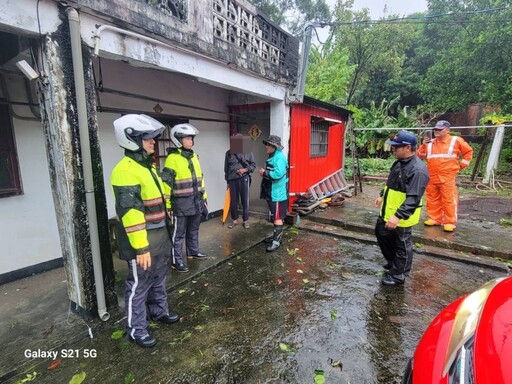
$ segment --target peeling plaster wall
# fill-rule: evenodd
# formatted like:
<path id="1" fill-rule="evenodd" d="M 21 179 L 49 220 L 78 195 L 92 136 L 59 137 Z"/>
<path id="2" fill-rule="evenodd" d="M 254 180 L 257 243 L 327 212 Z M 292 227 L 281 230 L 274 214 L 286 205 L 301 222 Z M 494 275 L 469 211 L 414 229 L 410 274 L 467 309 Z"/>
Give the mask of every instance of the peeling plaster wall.
<path id="1" fill-rule="evenodd" d="M 54 1 L 46 0 L 39 1 L 39 5 L 37 0 L 2 0 L 0 3 L 0 26 L 6 31 L 13 33 L 33 34 L 34 35 L 39 34 L 39 27 L 42 34 L 54 32 L 60 24 L 60 21 L 57 12 L 57 6 Z M 38 18 L 38 10 L 39 12 L 39 21 Z"/>
<path id="2" fill-rule="evenodd" d="M 214 8 L 212 0 L 202 0 L 188 1 L 188 11 L 187 20 L 180 20 L 162 11 L 157 7 L 138 0 L 77 0 L 68 3 L 76 4 L 78 8 L 85 7 L 103 19 L 109 20 L 117 27 L 138 32 L 174 46 L 181 48 L 222 61 L 226 65 L 249 71 L 256 75 L 281 84 L 290 86 L 295 84 L 298 69 L 299 53 L 299 41 L 272 23 L 266 16 L 258 14 L 256 8 L 248 2 L 243 0 L 237 2 L 241 8 L 253 15 L 268 27 L 270 35 L 279 35 L 286 38 L 286 47 L 281 50 L 286 57 L 283 65 L 279 65 L 263 58 L 249 49 L 242 47 L 240 43 L 232 43 L 214 36 Z M 84 39 L 92 46 L 94 41 L 84 34 Z M 87 27 L 92 32 L 94 28 Z M 273 40 L 270 36 L 268 41 Z"/>
<path id="3" fill-rule="evenodd" d="M 78 112 L 71 54 L 71 43 L 69 27 L 64 9 L 60 9 L 60 13 L 63 23 L 54 34 L 46 36 L 42 43 L 46 80 L 41 87 L 40 100 L 45 106 L 42 112 L 42 120 L 46 138 L 50 176 L 58 227 L 61 234 L 60 238 L 68 287 L 68 295 L 71 301 L 77 304 L 73 310 L 91 314 L 96 305 L 96 297 L 93 274 L 91 240 L 84 185 L 78 116 Z M 91 64 L 86 54 L 84 59 L 84 77 L 87 95 L 89 99 L 87 126 L 83 129 L 89 129 L 89 143 L 93 165 L 92 173 L 96 183 L 95 198 L 99 240 L 99 250 L 102 257 L 102 266 L 111 265 L 108 231 L 101 162 L 95 115 L 94 90 Z M 103 267 L 105 282 L 113 283 L 114 276 Z"/>
<path id="4" fill-rule="evenodd" d="M 42 117 L 48 151 L 48 160 L 53 189 L 52 189 L 56 214 L 61 235 L 60 240 L 64 258 L 67 262 L 65 266 L 67 279 L 72 282 L 68 287 L 68 293 L 71 300 L 84 308 L 86 303 L 82 303 L 83 282 L 81 276 L 79 266 L 82 262 L 79 252 L 89 250 L 81 247 L 83 239 L 80 234 L 86 223 L 77 220 L 78 218 L 77 211 L 83 210 L 84 200 L 78 189 L 80 182 L 80 176 L 77 171 L 79 164 L 80 144 L 79 146 L 77 127 L 71 125 L 70 119 L 76 118 L 68 102 L 71 95 L 62 72 L 65 72 L 69 78 L 70 65 L 62 62 L 62 49 L 54 39 L 46 38 L 44 44 L 44 55 L 50 59 L 45 61 L 48 82 L 42 95 L 39 97 L 45 100 L 45 110 Z M 71 112 L 70 117 L 66 115 Z"/>

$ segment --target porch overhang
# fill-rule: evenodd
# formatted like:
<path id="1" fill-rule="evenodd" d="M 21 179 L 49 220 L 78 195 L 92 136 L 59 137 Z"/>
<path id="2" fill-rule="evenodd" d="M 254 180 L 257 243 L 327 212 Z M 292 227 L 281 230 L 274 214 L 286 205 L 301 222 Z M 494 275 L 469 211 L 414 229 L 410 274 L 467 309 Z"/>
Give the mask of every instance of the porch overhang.
<path id="1" fill-rule="evenodd" d="M 317 116 L 311 116 L 311 119 L 315 121 L 316 122 L 326 122 L 330 125 L 328 126 L 339 124 L 343 123 L 342 122 L 342 121 L 337 119 L 325 117 Z"/>

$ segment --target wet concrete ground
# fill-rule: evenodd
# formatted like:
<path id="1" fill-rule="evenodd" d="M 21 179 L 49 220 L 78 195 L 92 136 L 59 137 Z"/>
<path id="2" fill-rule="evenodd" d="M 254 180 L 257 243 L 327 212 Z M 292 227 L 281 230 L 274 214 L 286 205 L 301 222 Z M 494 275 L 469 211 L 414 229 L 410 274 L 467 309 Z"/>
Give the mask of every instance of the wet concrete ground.
<path id="1" fill-rule="evenodd" d="M 0 290 L 0 382 L 16 383 L 33 378 L 35 383 L 67 383 L 74 377 L 92 383 L 312 383 L 317 369 L 324 370 L 327 383 L 399 383 L 403 369 L 424 329 L 442 307 L 462 294 L 470 292 L 492 277 L 508 274 L 509 268 L 503 259 L 512 260 L 512 231 L 483 216 L 482 209 L 461 211 L 459 224 L 455 233 L 444 233 L 440 227 L 428 228 L 420 224 L 413 229 L 413 236 L 417 253 L 412 274 L 405 287 L 394 289 L 380 287 L 382 257 L 375 245 L 373 228 L 377 215 L 372 203 L 380 188 L 364 186 L 366 192 L 350 200 L 343 206 L 316 212 L 302 219 L 300 234 L 286 233 L 287 244 L 274 254 L 267 254 L 261 242 L 273 227 L 264 220 L 253 217 L 250 231 L 239 226 L 231 231 L 221 224 L 219 218 L 202 223 L 200 233 L 201 250 L 210 255 L 208 260 L 190 260 L 190 275 L 168 271 L 169 304 L 184 317 L 180 324 L 153 329 L 159 343 L 154 350 L 144 350 L 115 336 L 123 327 L 123 307 L 113 311 L 107 324 L 97 320 L 87 322 L 70 313 L 63 270 L 59 269 L 3 285 Z M 25 356 L 26 351 L 58 351 L 57 364 L 50 358 Z M 120 277 L 119 293 L 122 298 L 122 281 L 126 273 L 126 264 L 115 259 L 115 265 Z"/>
<path id="2" fill-rule="evenodd" d="M 94 339 L 81 339 L 59 347 L 59 352 L 71 349 L 76 356 L 65 358 L 59 356 L 59 366 L 48 371 L 52 359 L 34 359 L 24 372 L 8 381 L 14 383 L 32 372 L 37 372 L 36 383 L 67 383 L 75 374 L 85 378 L 84 382 L 125 383 L 133 382 L 158 383 L 312 383 L 317 369 L 324 371 L 326 383 L 399 383 L 405 366 L 426 326 L 440 309 L 461 295 L 472 291 L 484 282 L 505 272 L 416 254 L 411 275 L 404 287 L 388 288 L 380 286 L 382 257 L 376 245 L 303 230 L 287 231 L 285 243 L 277 252 L 268 254 L 260 244 L 177 287 L 169 294 L 171 307 L 184 316 L 181 323 L 169 326 L 158 325 L 153 329 L 159 344 L 149 352 L 127 342 L 125 338 L 113 339 L 115 332 L 122 329 L 122 322 L 110 322 L 96 326 Z M 86 351 L 95 351 L 95 357 L 85 357 Z"/>

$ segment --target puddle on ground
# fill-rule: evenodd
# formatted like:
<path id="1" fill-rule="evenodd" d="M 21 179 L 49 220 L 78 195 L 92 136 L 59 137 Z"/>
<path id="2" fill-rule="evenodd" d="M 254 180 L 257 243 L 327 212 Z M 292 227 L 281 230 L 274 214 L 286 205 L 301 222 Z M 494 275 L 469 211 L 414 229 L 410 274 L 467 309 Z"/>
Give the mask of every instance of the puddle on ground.
<path id="1" fill-rule="evenodd" d="M 153 331 L 159 343 L 154 349 L 144 350 L 123 340 L 113 340 L 110 335 L 123 325 L 105 324 L 92 341 L 87 340 L 72 348 L 97 349 L 97 358 L 62 359 L 60 366 L 49 372 L 43 363 L 36 367 L 39 383 L 68 382 L 74 374 L 85 372 L 87 382 L 121 383 L 128 382 L 163 383 L 220 383 L 314 383 L 315 369 L 324 371 L 325 383 L 400 383 L 403 371 L 423 331 L 440 309 L 461 295 L 471 291 L 499 273 L 470 266 L 416 255 L 411 276 L 404 287 L 388 288 L 380 286 L 382 257 L 378 248 L 373 245 L 302 231 L 297 234 L 287 233 L 283 245 L 276 253 L 266 253 L 264 243 L 237 257 L 170 293 L 171 308 L 184 316 L 181 323 L 168 326 L 158 325 Z"/>

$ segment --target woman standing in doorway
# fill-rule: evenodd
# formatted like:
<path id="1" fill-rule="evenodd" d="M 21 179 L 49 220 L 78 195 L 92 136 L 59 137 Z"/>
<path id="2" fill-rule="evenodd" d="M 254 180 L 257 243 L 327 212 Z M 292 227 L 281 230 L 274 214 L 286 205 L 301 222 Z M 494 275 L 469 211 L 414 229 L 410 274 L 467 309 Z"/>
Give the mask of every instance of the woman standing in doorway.
<path id="1" fill-rule="evenodd" d="M 244 228 L 249 229 L 249 193 L 251 181 L 251 173 L 255 170 L 256 166 L 254 156 L 252 152 L 244 153 L 242 144 L 243 138 L 243 134 L 236 134 L 230 138 L 230 148 L 225 155 L 224 169 L 225 179 L 230 190 L 230 199 L 231 203 L 230 208 L 232 223 L 228 225 L 230 229 L 237 225 L 239 217 L 238 206 L 240 200 L 242 207 L 242 216 Z"/>

